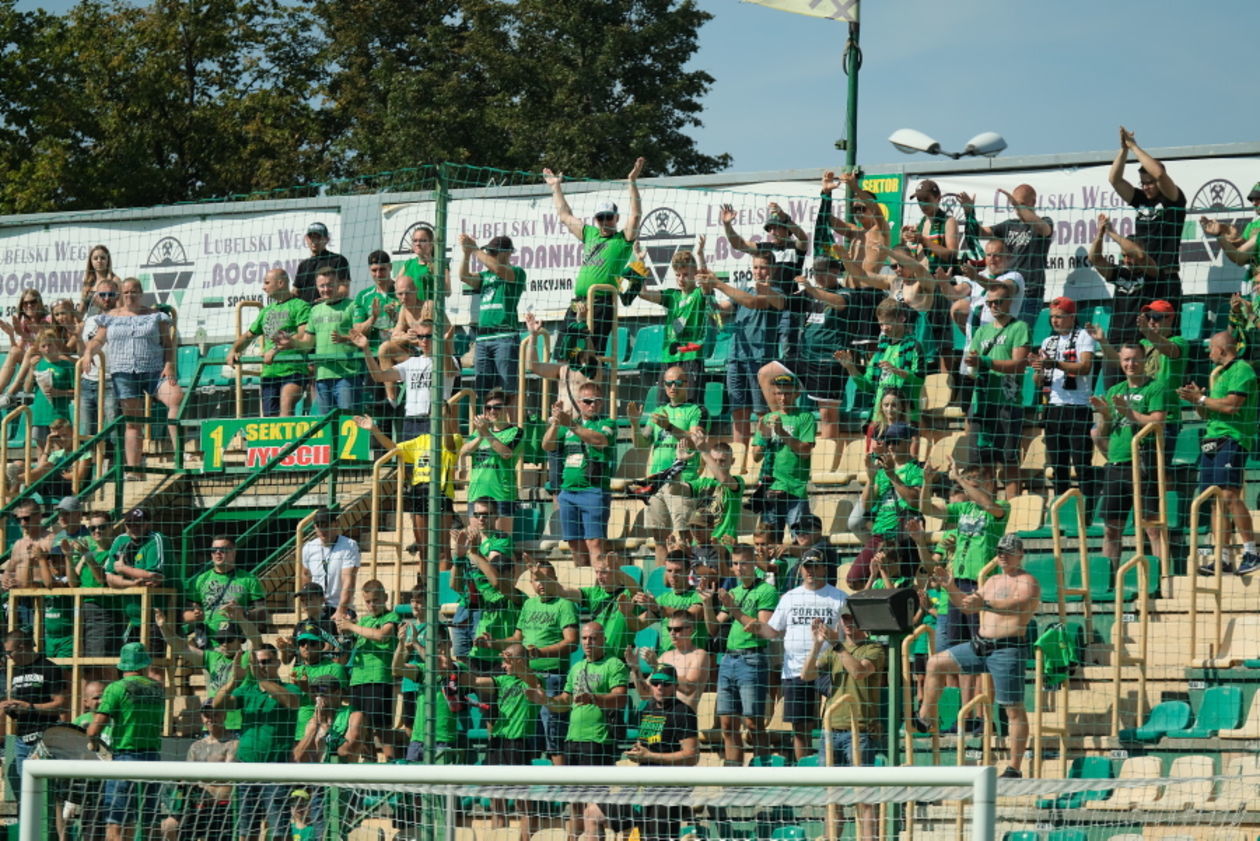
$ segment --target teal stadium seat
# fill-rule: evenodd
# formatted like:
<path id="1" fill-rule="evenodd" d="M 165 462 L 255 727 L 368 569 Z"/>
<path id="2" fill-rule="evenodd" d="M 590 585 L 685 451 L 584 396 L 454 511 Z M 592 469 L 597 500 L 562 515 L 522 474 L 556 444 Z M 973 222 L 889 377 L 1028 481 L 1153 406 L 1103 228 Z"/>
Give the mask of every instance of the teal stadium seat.
<path id="1" fill-rule="evenodd" d="M 1120 741 L 1156 743 L 1171 731 L 1184 731 L 1191 720 L 1191 709 L 1188 703 L 1178 700 L 1170 700 L 1159 703 L 1149 711 L 1146 722 L 1136 728 L 1127 728 L 1120 731 L 1119 735 Z"/>
<path id="2" fill-rule="evenodd" d="M 1034 348 L 1039 348 L 1042 342 L 1051 335 L 1052 329 L 1050 318 L 1050 311 L 1047 306 L 1039 312 L 1033 327 L 1031 338 L 1031 343 Z"/>
<path id="3" fill-rule="evenodd" d="M 1206 324 L 1206 308 L 1203 301 L 1188 301 L 1183 303 L 1181 312 L 1180 335 L 1192 344 L 1199 342 L 1203 337 Z"/>
<path id="4" fill-rule="evenodd" d="M 631 371 L 640 371 L 644 365 L 659 363 L 664 351 L 664 325 L 647 325 L 636 332 L 632 352 L 626 364 L 622 370 Z"/>
<path id="5" fill-rule="evenodd" d="M 716 333 L 712 346 L 706 357 L 704 365 L 706 370 L 715 372 L 724 370 L 728 359 L 733 338 L 733 333 L 729 330 L 723 330 Z"/>
<path id="6" fill-rule="evenodd" d="M 1215 686 L 1207 689 L 1204 693 L 1193 725 L 1189 728 L 1173 729 L 1166 733 L 1168 738 L 1206 739 L 1214 738 L 1220 730 L 1231 730 L 1239 727 L 1243 717 L 1242 698 L 1242 689 L 1236 686 Z"/>

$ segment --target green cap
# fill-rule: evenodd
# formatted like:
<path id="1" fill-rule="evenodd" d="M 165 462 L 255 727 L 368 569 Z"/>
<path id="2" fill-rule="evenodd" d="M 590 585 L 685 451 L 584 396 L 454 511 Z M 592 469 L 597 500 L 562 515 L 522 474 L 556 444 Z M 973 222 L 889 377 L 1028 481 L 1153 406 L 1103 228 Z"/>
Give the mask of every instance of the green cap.
<path id="1" fill-rule="evenodd" d="M 149 666 L 152 661 L 150 656 L 144 645 L 138 642 L 124 644 L 121 650 L 117 669 L 122 672 L 132 672 L 141 671 Z"/>
<path id="2" fill-rule="evenodd" d="M 676 670 L 672 665 L 659 663 L 648 679 L 649 683 L 653 682 L 657 682 L 676 685 L 678 681 Z"/>

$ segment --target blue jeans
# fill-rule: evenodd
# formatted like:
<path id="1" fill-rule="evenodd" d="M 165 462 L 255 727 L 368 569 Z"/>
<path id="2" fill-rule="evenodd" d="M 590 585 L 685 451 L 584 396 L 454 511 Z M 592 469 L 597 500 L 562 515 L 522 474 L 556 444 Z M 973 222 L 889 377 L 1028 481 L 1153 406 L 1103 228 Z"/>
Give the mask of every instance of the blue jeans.
<path id="1" fill-rule="evenodd" d="M 350 412 L 356 411 L 359 403 L 359 398 L 363 391 L 364 383 L 364 375 L 356 375 L 351 377 L 332 379 L 322 379 L 315 381 L 319 415 L 326 415 L 334 409 Z"/>
<path id="2" fill-rule="evenodd" d="M 810 513 L 809 502 L 808 498 L 778 497 L 771 497 L 766 508 L 761 517 L 763 525 L 773 535 L 782 535 L 785 529 L 795 526 L 801 517 Z"/>
<path id="3" fill-rule="evenodd" d="M 100 383 L 96 380 L 81 379 L 79 404 L 75 407 L 77 425 L 81 436 L 89 437 L 96 434 L 100 428 L 97 422 L 98 408 L 100 404 Z M 118 401 L 113 388 L 105 388 L 104 422 L 107 426 L 118 414 Z"/>
<path id="4" fill-rule="evenodd" d="M 25 760 L 29 757 L 35 746 L 35 742 L 24 742 L 20 737 L 14 736 L 14 756 L 6 771 L 6 779 L 9 789 L 17 796 L 20 791 L 22 766 Z"/>
<path id="5" fill-rule="evenodd" d="M 514 334 L 495 338 L 477 339 L 474 348 L 474 367 L 475 375 L 474 386 L 479 403 L 484 403 L 487 395 L 492 389 L 499 388 L 509 395 L 515 393 L 518 374 L 519 341 Z"/>
<path id="6" fill-rule="evenodd" d="M 728 651 L 720 664 L 717 683 L 716 715 L 721 716 L 736 716 L 755 719 L 764 717 L 769 683 L 769 661 L 766 653 L 758 648 L 739 651 Z"/>
<path id="7" fill-rule="evenodd" d="M 564 750 L 564 737 L 569 714 L 554 712 L 544 705 L 540 707 L 539 721 L 545 740 L 545 750 L 550 755 L 562 754 Z M 566 674 L 561 672 L 539 674 L 544 690 L 548 696 L 554 696 L 560 694 L 564 687 L 566 680 Z"/>
<path id="8" fill-rule="evenodd" d="M 287 800 L 288 786 L 273 784 L 242 784 L 238 791 L 238 809 L 236 825 L 236 835 L 253 838 L 257 835 L 264 816 L 267 820 L 269 841 L 279 841 L 288 837 L 289 819 L 289 810 Z"/>
<path id="9" fill-rule="evenodd" d="M 832 762 L 834 766 L 854 765 L 852 751 L 852 733 L 848 729 L 840 731 L 833 731 L 831 735 L 832 741 Z M 875 738 L 864 732 L 859 732 L 859 746 L 862 766 L 873 766 L 875 762 L 875 756 L 878 749 Z M 826 765 L 825 745 L 822 736 L 817 741 L 819 764 Z"/>
<path id="10" fill-rule="evenodd" d="M 158 801 L 161 784 L 156 782 L 150 783 L 137 783 L 130 780 L 114 779 L 105 781 L 102 794 L 102 809 L 107 824 L 129 825 L 135 823 L 134 803 L 138 787 L 141 800 L 139 825 L 148 826 L 156 821 Z M 112 759 L 119 761 L 158 761 L 161 755 L 156 751 L 141 751 L 135 752 L 115 751 Z"/>

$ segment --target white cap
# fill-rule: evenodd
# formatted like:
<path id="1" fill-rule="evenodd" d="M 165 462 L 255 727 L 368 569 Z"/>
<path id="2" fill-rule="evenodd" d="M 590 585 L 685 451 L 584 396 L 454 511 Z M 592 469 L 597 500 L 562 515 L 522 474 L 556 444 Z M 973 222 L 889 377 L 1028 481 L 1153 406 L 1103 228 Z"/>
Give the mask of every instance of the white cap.
<path id="1" fill-rule="evenodd" d="M 604 201 L 598 205 L 595 212 L 595 216 L 608 215 L 618 215 L 618 209 L 616 204 L 611 201 Z"/>

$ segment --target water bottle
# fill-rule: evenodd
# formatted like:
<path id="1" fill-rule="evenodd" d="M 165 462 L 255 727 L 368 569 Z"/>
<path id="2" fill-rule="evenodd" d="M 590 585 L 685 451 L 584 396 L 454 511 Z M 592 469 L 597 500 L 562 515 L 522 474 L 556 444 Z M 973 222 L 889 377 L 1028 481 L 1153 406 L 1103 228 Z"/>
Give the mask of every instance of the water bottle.
<path id="1" fill-rule="evenodd" d="M 194 342 L 198 348 L 199 356 L 204 357 L 207 351 L 208 338 L 204 320 L 197 321 L 197 329 L 194 336 Z"/>

